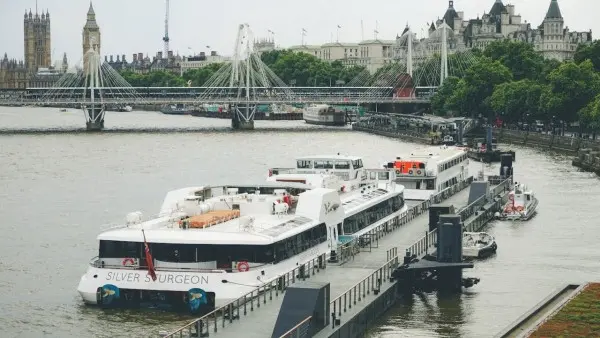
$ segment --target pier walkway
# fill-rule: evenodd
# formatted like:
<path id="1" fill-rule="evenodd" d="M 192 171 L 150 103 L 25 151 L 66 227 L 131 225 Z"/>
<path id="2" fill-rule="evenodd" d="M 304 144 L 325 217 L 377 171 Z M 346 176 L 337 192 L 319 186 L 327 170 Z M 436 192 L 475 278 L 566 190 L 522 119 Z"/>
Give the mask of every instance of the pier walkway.
<path id="1" fill-rule="evenodd" d="M 330 283 L 331 305 L 330 311 L 340 323 L 335 325 L 331 324 L 314 337 L 328 337 L 343 325 L 345 319 L 349 319 L 371 304 L 375 298 L 379 298 L 395 284 L 390 281 L 391 272 L 399 265 L 406 250 L 422 258 L 427 250 L 432 250 L 436 239 L 436 231 L 429 232 L 429 215 L 427 211 L 429 201 L 414 207 L 410 207 L 406 215 L 399 219 L 387 222 L 389 226 L 377 227 L 369 240 L 370 243 L 353 250 L 350 254 L 341 250 L 339 263 L 328 263 L 324 269 L 309 267 L 306 281 L 313 282 Z M 236 305 L 236 309 L 227 309 L 220 315 L 198 321 L 171 333 L 166 337 L 189 337 L 197 331 L 204 332 L 202 336 L 231 337 L 271 337 L 284 297 L 285 291 L 277 292 L 274 286 L 265 290 L 258 300 L 248 300 Z M 491 199 L 486 195 L 461 211 L 467 231 L 479 230 L 493 215 L 477 213 L 485 203 L 502 203 L 497 198 Z M 468 183 L 449 188 L 444 196 L 436 196 L 436 202 L 454 206 L 457 213 L 467 205 L 469 197 Z M 499 185 L 490 185 L 490 196 L 506 191 L 506 181 Z M 307 325 L 298 325 L 298 328 L 288 336 L 293 336 L 306 328 Z M 286 281 L 285 285 L 289 285 L 291 281 Z"/>
<path id="2" fill-rule="evenodd" d="M 408 248 L 427 232 L 429 219 L 428 213 L 424 213 L 402 227 L 379 240 L 378 247 L 372 248 L 370 252 L 362 252 L 349 261 L 340 265 L 328 264 L 325 270 L 311 277 L 306 281 L 317 282 L 330 282 L 330 292 L 332 301 L 381 268 L 384 263 L 393 258 L 386 255 L 397 252 L 394 248 Z M 262 338 L 271 336 L 284 296 L 280 295 L 270 303 L 249 315 L 239 323 L 230 326 L 226 329 L 218 332 L 215 337 L 235 338 L 243 336 L 249 338 Z M 464 189 L 444 202 L 444 204 L 454 204 L 457 209 L 466 205 L 469 193 L 468 189 Z M 326 332 L 321 332 L 317 337 L 327 337 Z M 351 309 L 359 311 L 363 306 L 355 306 Z M 384 278 L 383 285 L 393 285 Z M 363 293 L 362 289 L 356 292 Z M 344 321 L 344 315 L 340 320 Z M 404 249 L 400 254 L 403 255 Z"/>

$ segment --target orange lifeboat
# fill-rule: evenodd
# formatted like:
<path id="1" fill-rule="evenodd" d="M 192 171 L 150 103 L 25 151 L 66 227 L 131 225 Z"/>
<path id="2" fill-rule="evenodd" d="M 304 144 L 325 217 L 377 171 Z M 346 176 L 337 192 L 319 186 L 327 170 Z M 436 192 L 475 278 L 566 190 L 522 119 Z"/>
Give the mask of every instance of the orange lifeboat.
<path id="1" fill-rule="evenodd" d="M 394 168 L 397 175 L 421 176 L 424 176 L 425 172 L 425 164 L 419 161 L 399 160 L 394 161 Z"/>

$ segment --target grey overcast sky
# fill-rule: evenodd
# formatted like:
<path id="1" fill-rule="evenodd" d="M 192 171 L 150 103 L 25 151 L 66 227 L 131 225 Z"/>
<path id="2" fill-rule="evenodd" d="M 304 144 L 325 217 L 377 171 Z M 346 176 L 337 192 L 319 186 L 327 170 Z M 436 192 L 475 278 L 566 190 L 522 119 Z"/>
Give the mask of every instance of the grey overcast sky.
<path id="1" fill-rule="evenodd" d="M 322 44 L 336 38 L 338 24 L 342 27 L 339 31 L 339 41 L 358 42 L 361 38 L 361 19 L 365 39 L 373 39 L 375 26 L 378 21 L 378 39 L 393 39 L 408 23 L 418 35 L 428 22 L 443 16 L 448 6 L 448 0 L 295 0 L 224 0 L 218 1 L 196 0 L 171 0 L 169 31 L 171 49 L 184 55 L 206 51 L 208 46 L 224 55 L 232 55 L 238 24 L 248 22 L 256 38 L 269 36 L 268 30 L 273 31 L 277 46 L 283 47 L 300 44 L 302 27 L 307 30 L 306 44 Z M 165 0 L 96 0 L 93 4 L 102 36 L 102 55 L 125 54 L 130 61 L 132 53 L 142 52 L 151 56 L 161 49 L 164 29 Z M 88 0 L 37 0 L 38 11 L 49 9 L 51 19 L 53 62 L 62 58 L 63 52 L 67 53 L 71 64 L 81 59 L 82 49 L 82 31 L 89 5 Z M 12 58 L 23 59 L 23 14 L 30 9 L 35 12 L 36 0 L 0 0 L 0 54 L 6 52 Z M 600 0 L 558 0 L 566 24 L 571 30 L 600 32 L 600 21 L 596 18 L 600 8 Z M 515 10 L 525 20 L 538 27 L 545 15 L 551 0 L 512 0 Z M 454 6 L 457 11 L 463 11 L 466 18 L 474 18 L 490 10 L 495 0 L 454 0 Z"/>

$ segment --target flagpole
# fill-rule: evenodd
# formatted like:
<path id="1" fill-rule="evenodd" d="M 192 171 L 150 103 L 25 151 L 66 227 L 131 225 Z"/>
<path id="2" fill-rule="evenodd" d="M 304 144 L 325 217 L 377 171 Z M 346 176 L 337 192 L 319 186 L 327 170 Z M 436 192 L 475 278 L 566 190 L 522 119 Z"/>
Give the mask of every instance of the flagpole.
<path id="1" fill-rule="evenodd" d="M 337 25 L 337 31 L 336 42 L 340 43 L 339 42 L 339 31 L 341 27 L 340 25 Z"/>

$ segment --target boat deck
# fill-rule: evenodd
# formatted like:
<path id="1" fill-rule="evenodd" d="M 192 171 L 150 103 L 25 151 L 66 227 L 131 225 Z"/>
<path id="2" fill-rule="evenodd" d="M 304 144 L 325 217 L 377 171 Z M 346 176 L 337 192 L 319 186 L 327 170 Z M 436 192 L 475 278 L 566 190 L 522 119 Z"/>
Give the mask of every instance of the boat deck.
<path id="1" fill-rule="evenodd" d="M 428 228 L 429 216 L 427 211 L 410 222 L 385 236 L 380 239 L 376 248 L 372 248 L 370 252 L 362 252 L 342 265 L 336 265 L 328 264 L 326 269 L 310 277 L 307 281 L 314 282 L 330 282 L 331 301 L 343 294 L 358 283 L 382 267 L 388 259 L 387 255 L 390 249 L 397 248 L 400 256 L 408 248 L 425 235 Z M 223 329 L 219 323 L 218 333 L 211 330 L 211 336 L 235 338 L 239 337 L 256 338 L 271 337 L 284 297 L 281 293 L 271 301 L 261 305 L 260 309 L 256 309 L 232 323 L 227 322 Z M 469 188 L 459 192 L 442 203 L 445 204 L 453 204 L 457 210 L 468 204 Z M 342 314 L 342 321 L 370 304 L 370 300 L 366 302 L 360 302 Z M 318 333 L 315 337 L 327 337 L 334 330 L 330 326 Z M 385 281 L 381 287 L 382 293 L 394 284 Z"/>

